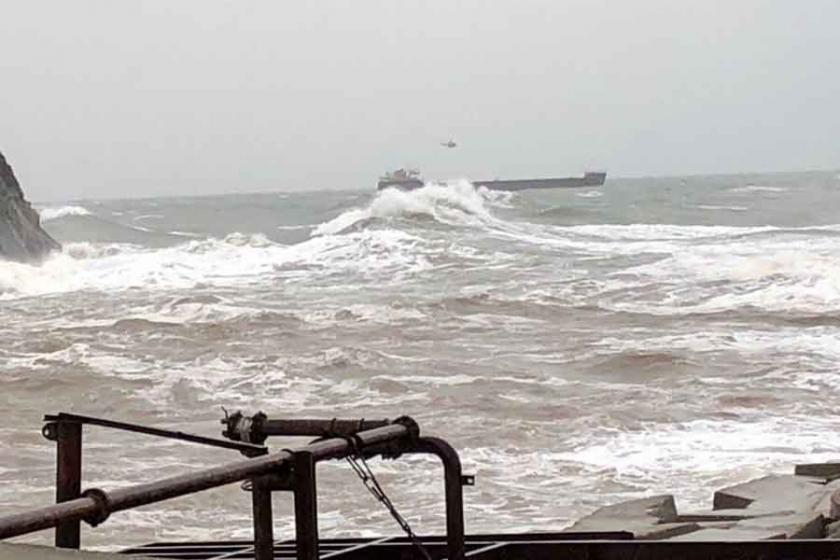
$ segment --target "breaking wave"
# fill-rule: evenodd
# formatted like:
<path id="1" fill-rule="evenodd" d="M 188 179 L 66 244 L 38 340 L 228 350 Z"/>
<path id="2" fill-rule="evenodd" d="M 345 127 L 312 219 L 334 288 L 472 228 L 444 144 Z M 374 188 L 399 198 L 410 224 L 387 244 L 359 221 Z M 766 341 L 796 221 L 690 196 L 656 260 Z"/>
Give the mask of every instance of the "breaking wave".
<path id="1" fill-rule="evenodd" d="M 69 216 L 83 216 L 92 215 L 92 212 L 82 206 L 72 205 L 67 206 L 53 207 L 46 207 L 39 210 L 39 213 L 42 221 L 50 221 Z"/>
<path id="2" fill-rule="evenodd" d="M 270 284 L 277 281 L 309 280 L 337 275 L 363 283 L 378 276 L 393 278 L 401 272 L 425 268 L 429 265 L 418 238 L 397 230 L 368 230 L 341 236 L 316 237 L 295 245 L 284 245 L 270 241 L 265 235 L 234 233 L 222 239 L 203 239 L 160 249 L 155 249 L 127 243 L 67 243 L 61 253 L 56 254 L 40 265 L 0 262 L 0 299 L 89 290 L 119 291 L 129 289 L 187 289 L 204 286 L 222 287 Z"/>
<path id="3" fill-rule="evenodd" d="M 483 188 L 477 189 L 466 180 L 447 184 L 429 183 L 419 189 L 408 191 L 391 188 L 380 191 L 366 207 L 347 210 L 331 220 L 317 226 L 313 231 L 313 235 L 324 235 L 339 234 L 374 220 L 393 220 L 401 218 L 420 217 L 430 218 L 440 223 L 453 226 L 475 226 L 497 221 L 488 208 L 493 205 L 506 207 L 511 199 L 512 193 L 493 192 Z"/>
<path id="4" fill-rule="evenodd" d="M 558 226 L 505 220 L 491 212 L 511 202 L 463 182 L 451 186 L 431 185 L 409 192 L 390 189 L 377 194 L 366 206 L 349 209 L 317 226 L 310 238 L 292 245 L 279 244 L 263 234 L 232 233 L 223 238 L 184 239 L 177 245 L 155 249 L 135 242 L 107 243 L 66 243 L 63 251 L 39 266 L 0 262 L 0 297 L 5 299 L 86 290 L 101 291 L 187 289 L 198 287 L 235 287 L 339 281 L 362 288 L 373 282 L 395 283 L 438 267 L 476 266 L 486 271 L 503 270 L 503 279 L 523 274 L 524 285 L 536 286 L 524 300 L 557 305 L 656 315 L 679 315 L 719 313 L 743 308 L 775 313 L 799 313 L 817 316 L 840 310 L 840 225 L 798 228 L 713 226 L 655 224 Z M 470 236 L 429 234 L 429 225 L 471 229 L 479 234 Z M 584 272 L 587 260 L 611 263 L 611 272 L 593 278 Z M 533 268 L 527 254 L 538 260 L 549 259 L 542 268 Z M 550 262 L 561 263 L 581 258 L 574 267 L 546 265 Z M 492 236 L 494 249 L 488 252 L 482 248 Z M 386 227 L 368 227 L 374 222 Z"/>
<path id="5" fill-rule="evenodd" d="M 336 216 L 310 227 L 310 237 L 291 245 L 279 243 L 264 234 L 234 232 L 222 238 L 189 237 L 181 231 L 171 247 L 148 247 L 143 238 L 112 234 L 119 242 L 65 243 L 65 249 L 39 267 L 10 263 L 0 263 L 0 295 L 3 299 L 86 290 L 99 291 L 185 289 L 197 287 L 268 286 L 323 281 L 328 284 L 339 280 L 362 289 L 372 282 L 394 283 L 440 267 L 477 267 L 492 276 L 497 287 L 512 278 L 521 278 L 512 285 L 531 286 L 526 295 L 508 296 L 495 287 L 494 293 L 506 300 L 655 315 L 712 314 L 747 308 L 772 313 L 801 313 L 815 318 L 840 309 L 840 224 L 802 227 L 650 224 L 558 225 L 528 222 L 528 216 L 509 209 L 517 201 L 512 193 L 493 192 L 462 181 L 445 185 L 431 183 L 412 191 L 389 189 L 376 193 L 365 205 L 345 208 Z M 46 216 L 91 214 L 82 207 L 67 206 L 44 210 Z M 609 272 L 590 275 L 588 262 L 609 263 Z M 87 227 L 105 228 L 98 222 Z"/>

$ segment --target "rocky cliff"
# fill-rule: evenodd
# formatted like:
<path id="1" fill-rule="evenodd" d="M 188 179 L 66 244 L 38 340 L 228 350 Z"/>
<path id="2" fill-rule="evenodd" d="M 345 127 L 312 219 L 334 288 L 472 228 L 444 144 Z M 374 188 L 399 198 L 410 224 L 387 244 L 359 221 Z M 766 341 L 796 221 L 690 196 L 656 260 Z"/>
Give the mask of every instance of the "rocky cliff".
<path id="1" fill-rule="evenodd" d="M 0 152 L 0 259 L 5 259 L 23 262 L 36 262 L 42 260 L 49 252 L 61 249 L 60 244 L 53 239 L 41 228 L 38 214 L 25 199 L 21 188 L 10 165 L 6 161 L 4 157 Z"/>

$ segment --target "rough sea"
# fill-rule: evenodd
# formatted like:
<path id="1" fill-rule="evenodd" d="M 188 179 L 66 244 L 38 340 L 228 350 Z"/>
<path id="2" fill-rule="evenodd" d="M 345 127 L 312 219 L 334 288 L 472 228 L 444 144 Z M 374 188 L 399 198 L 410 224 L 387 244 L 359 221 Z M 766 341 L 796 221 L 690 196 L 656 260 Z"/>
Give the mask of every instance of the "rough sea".
<path id="1" fill-rule="evenodd" d="M 675 493 L 681 510 L 709 508 L 714 489 L 771 472 L 790 472 L 795 463 L 840 458 L 840 178 L 836 172 L 609 180 L 600 188 L 510 194 L 477 190 L 465 180 L 408 192 L 338 191 L 70 202 L 39 205 L 46 230 L 64 244 L 64 251 L 37 267 L 0 261 L 0 516 L 54 500 L 54 444 L 40 436 L 42 414 L 67 411 L 219 436 L 222 408 L 281 417 L 416 418 L 424 434 L 445 437 L 460 451 L 466 472 L 477 476 L 476 486 L 464 489 L 468 532 L 556 530 L 601 505 L 650 494 Z M 250 538 L 250 495 L 235 485 L 114 515 L 97 529 L 83 528 L 83 546 L 113 548 L 158 540 Z M 113 488 L 241 459 L 237 452 L 90 427 L 85 432 L 84 487 Z M 399 528 L 342 461 L 319 466 L 320 529 L 323 536 L 399 534 Z M 418 457 L 370 463 L 391 498 L 419 534 L 444 532 L 442 473 L 435 460 Z M 275 494 L 276 538 L 293 537 L 292 496 Z M 21 540 L 49 543 L 50 531 Z"/>

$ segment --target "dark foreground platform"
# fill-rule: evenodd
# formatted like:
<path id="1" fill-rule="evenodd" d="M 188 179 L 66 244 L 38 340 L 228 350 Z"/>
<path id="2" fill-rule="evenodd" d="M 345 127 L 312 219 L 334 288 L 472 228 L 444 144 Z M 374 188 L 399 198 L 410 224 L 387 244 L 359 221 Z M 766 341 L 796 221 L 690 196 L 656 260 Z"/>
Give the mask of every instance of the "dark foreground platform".
<path id="1" fill-rule="evenodd" d="M 652 560 L 673 559 L 696 560 L 738 559 L 791 559 L 840 559 L 840 541 L 820 540 L 778 540 L 731 542 L 718 541 L 710 542 L 633 541 L 629 533 L 601 534 L 597 536 L 583 533 L 545 533 L 541 534 L 500 534 L 467 536 L 465 558 L 480 560 L 554 560 L 558 559 L 591 560 Z M 407 537 L 321 539 L 319 558 L 349 560 L 424 560 L 422 555 Z M 227 541 L 223 542 L 167 542 L 150 544 L 126 550 L 123 554 L 162 558 L 192 560 L 238 559 L 247 560 L 256 558 L 252 541 Z M 421 537 L 422 543 L 434 560 L 447 558 L 445 537 Z M 274 558 L 296 558 L 294 539 L 274 543 Z M 609 540 L 588 540 L 594 537 Z"/>

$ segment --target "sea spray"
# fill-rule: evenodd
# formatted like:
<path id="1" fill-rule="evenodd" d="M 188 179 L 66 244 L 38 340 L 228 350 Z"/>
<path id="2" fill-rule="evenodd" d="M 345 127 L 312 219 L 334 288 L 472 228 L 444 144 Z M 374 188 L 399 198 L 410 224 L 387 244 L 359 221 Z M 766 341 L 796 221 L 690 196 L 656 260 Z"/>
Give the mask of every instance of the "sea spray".
<path id="1" fill-rule="evenodd" d="M 84 207 L 76 205 L 71 205 L 67 206 L 49 207 L 40 208 L 39 213 L 42 221 L 49 221 L 70 216 L 83 216 L 92 215 L 91 211 Z"/>
<path id="2" fill-rule="evenodd" d="M 419 189 L 408 191 L 392 188 L 380 191 L 366 207 L 349 209 L 333 219 L 318 226 L 313 230 L 313 235 L 323 235 L 338 234 L 346 231 L 354 226 L 372 219 L 388 220 L 418 216 L 429 217 L 440 223 L 455 226 L 474 226 L 496 221 L 488 208 L 491 204 L 504 205 L 510 201 L 513 193 L 497 193 L 482 189 L 477 189 L 465 180 L 449 184 L 440 184 L 430 183 Z"/>

